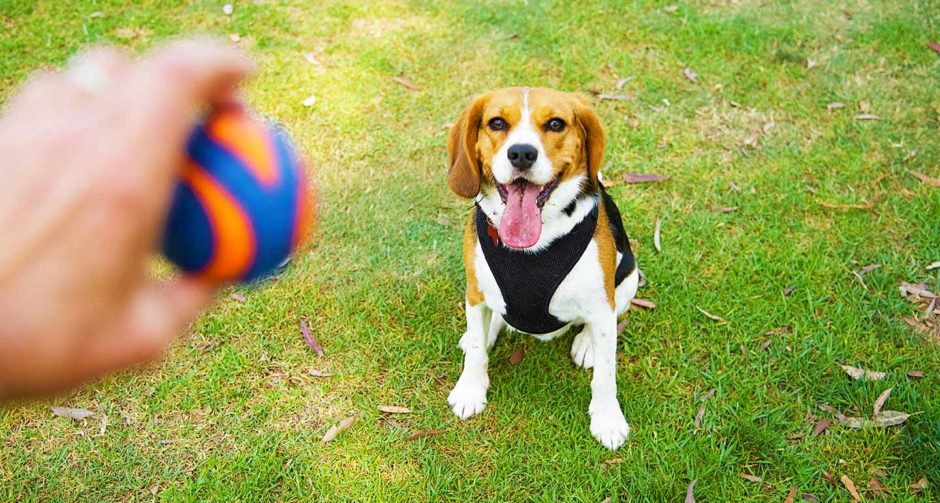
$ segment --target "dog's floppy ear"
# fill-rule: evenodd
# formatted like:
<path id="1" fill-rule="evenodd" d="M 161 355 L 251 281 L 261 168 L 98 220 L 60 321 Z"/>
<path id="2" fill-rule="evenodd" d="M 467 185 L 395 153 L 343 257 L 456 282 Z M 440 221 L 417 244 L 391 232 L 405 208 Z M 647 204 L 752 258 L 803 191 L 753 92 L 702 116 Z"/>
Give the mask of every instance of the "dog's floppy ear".
<path id="1" fill-rule="evenodd" d="M 477 157 L 476 146 L 483 109 L 488 97 L 482 96 L 475 99 L 473 103 L 463 112 L 458 120 L 452 127 L 449 133 L 447 149 L 450 168 L 448 178 L 449 185 L 453 192 L 460 196 L 469 198 L 474 197 L 479 193 L 480 187 L 481 167 Z"/>
<path id="2" fill-rule="evenodd" d="M 586 160 L 589 176 L 589 180 L 592 185 L 596 183 L 605 152 L 606 138 L 600 119 L 593 109 L 588 97 L 581 95 L 576 95 L 575 115 L 582 132 Z"/>

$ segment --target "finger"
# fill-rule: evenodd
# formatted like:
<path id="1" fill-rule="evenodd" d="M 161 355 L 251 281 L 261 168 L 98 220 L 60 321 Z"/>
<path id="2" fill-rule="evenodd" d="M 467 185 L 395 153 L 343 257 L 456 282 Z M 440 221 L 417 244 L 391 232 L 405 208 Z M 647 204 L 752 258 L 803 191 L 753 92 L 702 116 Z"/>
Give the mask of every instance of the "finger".
<path id="1" fill-rule="evenodd" d="M 167 284 L 146 286 L 134 296 L 123 318 L 118 320 L 114 328 L 92 338 L 86 346 L 79 361 L 82 367 L 83 378 L 88 378 L 136 364 L 150 361 L 158 357 L 165 349 L 188 325 L 211 299 L 213 288 L 208 284 L 190 279 L 180 279 Z"/>
<path id="2" fill-rule="evenodd" d="M 127 81 L 122 102 L 140 119 L 140 125 L 147 131 L 159 131 L 160 137 L 182 144 L 191 129 L 194 113 L 200 108 L 220 100 L 229 100 L 237 86 L 251 71 L 253 65 L 241 52 L 232 47 L 208 40 L 192 40 L 173 43 L 136 64 Z"/>
<path id="3" fill-rule="evenodd" d="M 113 99 L 111 95 L 115 86 L 120 82 L 130 69 L 131 63 L 126 54 L 115 48 L 102 46 L 91 49 L 73 58 L 69 66 L 63 73 L 64 78 L 79 91 L 90 97 Z"/>

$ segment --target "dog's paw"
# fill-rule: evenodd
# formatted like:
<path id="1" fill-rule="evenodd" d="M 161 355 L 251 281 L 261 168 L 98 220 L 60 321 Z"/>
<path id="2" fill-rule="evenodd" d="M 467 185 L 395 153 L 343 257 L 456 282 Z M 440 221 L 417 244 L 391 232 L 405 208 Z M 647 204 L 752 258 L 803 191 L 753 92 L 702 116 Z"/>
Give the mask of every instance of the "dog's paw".
<path id="1" fill-rule="evenodd" d="M 593 360 L 594 354 L 592 341 L 588 329 L 584 329 L 574 338 L 571 349 L 571 355 L 572 359 L 576 365 L 585 369 L 591 369 L 594 363 Z"/>
<path id="2" fill-rule="evenodd" d="M 595 407 L 593 403 L 590 411 L 591 417 L 590 430 L 594 437 L 605 447 L 611 450 L 617 450 L 626 440 L 630 432 L 630 428 L 618 404 L 615 401 L 612 405 L 599 406 Z"/>
<path id="3" fill-rule="evenodd" d="M 448 397 L 448 403 L 451 407 L 455 415 L 464 421 L 484 410 L 486 403 L 487 383 L 482 379 L 469 379 L 462 376 L 458 381 Z"/>

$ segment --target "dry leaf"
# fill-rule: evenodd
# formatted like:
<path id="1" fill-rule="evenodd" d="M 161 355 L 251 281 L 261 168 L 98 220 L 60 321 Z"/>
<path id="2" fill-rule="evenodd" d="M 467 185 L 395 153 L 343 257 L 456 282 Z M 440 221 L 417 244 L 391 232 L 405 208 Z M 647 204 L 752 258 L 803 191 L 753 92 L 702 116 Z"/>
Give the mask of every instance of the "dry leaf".
<path id="1" fill-rule="evenodd" d="M 413 82 L 403 77 L 396 76 L 391 78 L 391 80 L 400 85 L 411 91 L 417 91 L 421 89 L 421 87 Z"/>
<path id="2" fill-rule="evenodd" d="M 862 274 L 866 274 L 875 270 L 881 267 L 881 265 L 879 264 L 871 264 L 863 267 L 860 271 Z"/>
<path id="3" fill-rule="evenodd" d="M 56 416 L 69 418 L 75 420 L 83 420 L 94 416 L 94 413 L 86 409 L 82 408 L 58 407 L 54 406 L 51 407 L 52 413 Z"/>
<path id="4" fill-rule="evenodd" d="M 647 299 L 639 298 L 633 298 L 631 301 L 631 305 L 636 306 L 642 308 L 651 310 L 656 308 L 656 304 L 651 301 Z"/>
<path id="5" fill-rule="evenodd" d="M 841 102 L 832 102 L 827 105 L 827 109 L 830 111 L 836 110 L 840 109 L 845 108 L 845 104 Z"/>
<path id="6" fill-rule="evenodd" d="M 741 473 L 740 476 L 746 480 L 750 482 L 756 483 L 760 483 L 762 482 L 762 478 L 760 477 L 745 473 Z"/>
<path id="7" fill-rule="evenodd" d="M 230 299 L 231 298 L 244 305 L 247 301 L 246 297 L 243 294 L 239 293 L 233 293 L 230 295 Z"/>
<path id="8" fill-rule="evenodd" d="M 926 298 L 934 298 L 938 296 L 930 291 L 926 289 L 924 285 L 914 285 L 904 282 L 903 281 L 899 289 L 901 294 L 906 297 L 910 295 L 915 295 Z"/>
<path id="9" fill-rule="evenodd" d="M 843 370 L 855 380 L 861 380 L 863 377 L 870 380 L 877 381 L 884 379 L 888 375 L 884 372 L 872 371 L 860 368 L 858 368 L 846 365 L 839 365 Z"/>
<path id="10" fill-rule="evenodd" d="M 510 356 L 509 361 L 510 365 L 517 365 L 523 361 L 524 355 L 524 346 L 519 345 L 515 347 L 515 348 Z"/>
<path id="11" fill-rule="evenodd" d="M 824 470 L 822 470 L 822 474 L 825 479 L 831 483 L 835 483 L 835 480 L 833 476 L 828 471 Z"/>
<path id="12" fill-rule="evenodd" d="M 701 422 L 704 416 L 706 405 L 703 403 L 698 410 L 696 414 L 693 423 L 696 432 L 701 428 Z"/>
<path id="13" fill-rule="evenodd" d="M 861 121 L 874 121 L 881 120 L 880 116 L 874 114 L 862 113 L 864 114 L 859 114 L 855 116 L 855 119 Z"/>
<path id="14" fill-rule="evenodd" d="M 924 490 L 928 487 L 927 479 L 923 478 L 908 487 L 916 494 Z"/>
<path id="15" fill-rule="evenodd" d="M 601 503 L 612 503 L 612 501 L 611 497 L 606 497 L 605 499 L 600 502 Z"/>
<path id="16" fill-rule="evenodd" d="M 100 18 L 104 17 L 104 13 L 100 11 L 97 11 L 92 13 L 87 16 L 89 19 L 93 19 Z"/>
<path id="17" fill-rule="evenodd" d="M 645 183 L 650 183 L 667 181 L 672 177 L 663 175 L 653 174 L 627 173 L 623 173 L 623 181 L 626 183 L 636 184 Z"/>
<path id="18" fill-rule="evenodd" d="M 926 270 L 930 271 L 931 270 L 940 268 L 940 261 L 936 261 L 926 266 Z"/>
<path id="19" fill-rule="evenodd" d="M 829 413 L 834 415 L 842 423 L 846 422 L 848 418 L 836 409 L 828 404 L 824 404 L 820 403 L 821 404 L 817 404 L 817 407 Z"/>
<path id="20" fill-rule="evenodd" d="M 678 5 L 671 5 L 661 8 L 662 12 L 667 13 L 675 13 L 678 9 Z"/>
<path id="21" fill-rule="evenodd" d="M 934 187 L 940 187 L 940 179 L 930 177 L 924 174 L 913 170 L 908 171 L 922 182 Z"/>
<path id="22" fill-rule="evenodd" d="M 797 285 L 795 284 L 789 284 L 791 285 L 787 286 L 783 293 L 784 297 L 789 297 L 797 287 Z"/>
<path id="23" fill-rule="evenodd" d="M 697 76 L 690 68 L 686 67 L 687 68 L 684 68 L 682 72 L 685 77 L 689 80 L 694 83 L 698 82 Z"/>
<path id="24" fill-rule="evenodd" d="M 621 334 L 624 330 L 628 326 L 629 322 L 628 318 L 625 318 L 619 322 L 617 326 L 617 335 Z"/>
<path id="25" fill-rule="evenodd" d="M 317 100 L 316 96 L 311 95 L 302 101 L 302 105 L 305 107 L 311 107 L 315 104 Z"/>
<path id="26" fill-rule="evenodd" d="M 791 486 L 787 497 L 785 498 L 784 503 L 793 503 L 797 493 L 797 487 L 795 486 Z"/>
<path id="27" fill-rule="evenodd" d="M 619 457 L 615 457 L 617 458 L 612 458 L 604 461 L 603 464 L 608 465 L 615 465 L 623 463 L 623 459 Z"/>
<path id="28" fill-rule="evenodd" d="M 384 413 L 393 414 L 409 414 L 412 412 L 410 408 L 399 406 L 391 406 L 383 405 L 378 407 L 380 412 Z"/>
<path id="29" fill-rule="evenodd" d="M 898 411 L 881 411 L 877 417 L 872 419 L 853 417 L 847 417 L 839 421 L 844 425 L 854 429 L 873 428 L 871 427 L 882 428 L 896 426 L 904 423 L 910 416 L 910 414 Z"/>
<path id="30" fill-rule="evenodd" d="M 338 434 L 347 429 L 355 422 L 355 416 L 351 416 L 346 418 L 341 421 L 336 425 L 332 426 L 326 433 L 321 441 L 321 445 L 324 445 L 329 442 L 335 439 L 338 435 Z"/>
<path id="31" fill-rule="evenodd" d="M 861 497 L 858 492 L 853 481 L 846 475 L 841 475 L 840 480 L 845 487 L 849 492 L 854 500 L 857 502 L 861 502 Z"/>
<path id="32" fill-rule="evenodd" d="M 870 103 L 866 100 L 863 100 L 859 102 L 859 108 L 860 112 L 865 113 L 869 113 L 871 109 Z"/>
<path id="33" fill-rule="evenodd" d="M 762 342 L 762 343 L 759 347 L 759 351 L 763 351 L 767 349 L 771 344 L 773 340 L 769 337 Z"/>
<path id="34" fill-rule="evenodd" d="M 713 388 L 704 394 L 700 399 L 702 402 L 706 401 L 710 399 L 716 394 L 717 390 L 717 388 Z"/>
<path id="35" fill-rule="evenodd" d="M 695 308 L 707 317 L 712 320 L 719 323 L 728 323 L 728 320 L 718 316 L 710 313 L 697 306 L 694 306 Z"/>
<path id="36" fill-rule="evenodd" d="M 831 424 L 833 420 L 830 418 L 824 418 L 817 423 L 813 431 L 813 436 L 818 436 L 822 434 Z"/>
<path id="37" fill-rule="evenodd" d="M 873 476 L 869 482 L 869 487 L 874 496 L 880 499 L 886 499 L 890 497 L 890 495 L 883 484 L 882 485 L 877 478 Z"/>
<path id="38" fill-rule="evenodd" d="M 442 430 L 433 429 L 424 431 L 421 430 L 415 431 L 409 435 L 406 439 L 406 441 L 412 441 L 421 438 L 443 434 L 446 431 Z"/>
<path id="39" fill-rule="evenodd" d="M 654 235 L 654 246 L 657 252 L 662 252 L 661 241 L 661 219 L 657 218 L 655 226 Z"/>
<path id="40" fill-rule="evenodd" d="M 610 100 L 621 101 L 629 99 L 626 95 L 617 93 L 603 93 L 598 96 L 599 99 L 604 100 Z"/>
<path id="41" fill-rule="evenodd" d="M 687 491 L 687 493 L 685 499 L 685 503 L 695 503 L 694 492 L 694 487 L 696 483 L 696 480 L 693 480 L 689 485 Z"/>
<path id="42" fill-rule="evenodd" d="M 876 420 L 878 416 L 886 401 L 889 397 L 893 389 L 889 387 L 880 394 L 876 400 L 873 406 L 873 413 L 872 418 Z"/>
<path id="43" fill-rule="evenodd" d="M 922 371 L 917 370 L 907 371 L 907 376 L 913 378 L 923 378 L 924 374 Z"/>
<path id="44" fill-rule="evenodd" d="M 718 212 L 723 213 L 729 213 L 734 212 L 738 210 L 738 207 L 731 207 L 723 206 L 721 207 L 717 207 L 712 210 Z"/>
<path id="45" fill-rule="evenodd" d="M 302 334 L 308 346 L 314 351 L 317 356 L 323 356 L 325 352 L 322 347 L 317 341 L 312 334 L 305 320 L 300 320 L 300 326 Z"/>
<path id="46" fill-rule="evenodd" d="M 334 374 L 328 372 L 324 372 L 314 369 L 309 369 L 308 372 L 311 375 L 317 377 L 332 377 Z"/>
<path id="47" fill-rule="evenodd" d="M 802 493 L 801 499 L 805 501 L 810 501 L 816 503 L 818 503 L 818 500 L 816 496 L 812 493 Z"/>
<path id="48" fill-rule="evenodd" d="M 940 54 L 940 44 L 935 43 L 937 42 L 929 41 L 927 45 L 928 47 L 939 54 Z"/>

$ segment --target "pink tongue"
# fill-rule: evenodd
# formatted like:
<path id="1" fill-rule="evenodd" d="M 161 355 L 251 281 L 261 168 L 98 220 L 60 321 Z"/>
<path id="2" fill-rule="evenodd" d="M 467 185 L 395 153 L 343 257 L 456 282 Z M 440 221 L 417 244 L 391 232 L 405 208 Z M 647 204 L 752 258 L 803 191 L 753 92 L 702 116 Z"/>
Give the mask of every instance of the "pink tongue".
<path id="1" fill-rule="evenodd" d="M 536 244 L 540 236 L 542 224 L 537 199 L 542 188 L 530 183 L 514 183 L 506 186 L 508 192 L 505 211 L 502 216 L 499 231 L 501 239 L 510 247 L 520 249 L 528 248 Z"/>

